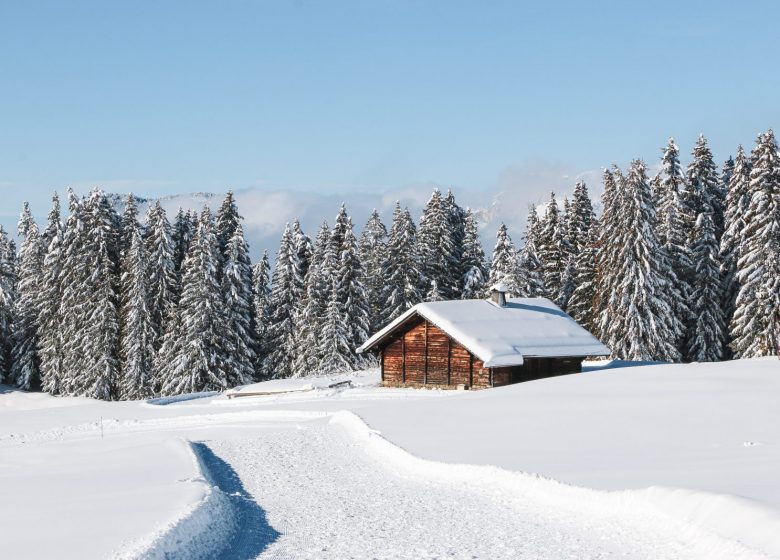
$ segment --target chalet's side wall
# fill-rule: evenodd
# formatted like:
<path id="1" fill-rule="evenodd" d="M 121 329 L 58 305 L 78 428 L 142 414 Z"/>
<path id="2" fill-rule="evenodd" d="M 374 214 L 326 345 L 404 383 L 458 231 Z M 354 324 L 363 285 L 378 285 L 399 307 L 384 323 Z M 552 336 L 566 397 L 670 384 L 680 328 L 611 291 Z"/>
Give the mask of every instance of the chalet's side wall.
<path id="1" fill-rule="evenodd" d="M 394 337 L 382 350 L 382 367 L 383 383 L 390 384 L 464 385 L 478 387 L 489 387 L 491 379 L 489 370 L 483 367 L 482 362 L 471 355 L 468 350 L 459 343 L 451 339 L 444 331 L 427 321 L 421 319 L 417 322 L 412 324 L 403 332 Z"/>
<path id="2" fill-rule="evenodd" d="M 463 346 L 427 320 L 420 318 L 406 326 L 406 330 L 395 335 L 381 351 L 382 382 L 389 385 L 403 384 L 422 385 L 453 385 L 463 384 L 469 387 L 480 388 L 504 385 L 581 371 L 581 358 L 526 358 L 523 366 L 495 368 L 485 368 L 483 362 L 474 356 Z"/>

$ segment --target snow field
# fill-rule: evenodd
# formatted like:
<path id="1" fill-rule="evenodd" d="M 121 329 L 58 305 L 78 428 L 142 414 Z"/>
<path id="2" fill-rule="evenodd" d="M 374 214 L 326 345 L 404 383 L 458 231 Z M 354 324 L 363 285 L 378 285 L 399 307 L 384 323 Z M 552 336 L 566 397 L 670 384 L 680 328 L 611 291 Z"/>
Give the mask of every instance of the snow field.
<path id="1" fill-rule="evenodd" d="M 357 375 L 352 388 L 328 389 L 329 380 L 287 380 L 285 390 L 312 385 L 312 390 L 229 400 L 223 395 L 159 404 L 140 402 L 111 403 L 10 392 L 0 394 L 0 504 L 0 519 L 12 557 L 107 558 L 113 550 L 121 558 L 425 558 L 668 558 L 741 559 L 780 558 L 778 462 L 778 359 L 765 359 L 716 364 L 638 367 L 594 372 L 478 392 L 375 388 L 375 371 Z"/>

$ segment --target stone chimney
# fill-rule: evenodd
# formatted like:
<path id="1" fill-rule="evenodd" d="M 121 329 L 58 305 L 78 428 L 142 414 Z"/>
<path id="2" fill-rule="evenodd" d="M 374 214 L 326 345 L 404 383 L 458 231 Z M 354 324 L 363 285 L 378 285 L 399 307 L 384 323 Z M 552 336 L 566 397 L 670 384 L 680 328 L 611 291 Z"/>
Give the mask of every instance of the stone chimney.
<path id="1" fill-rule="evenodd" d="M 491 296 L 490 298 L 492 302 L 501 307 L 506 307 L 506 292 L 508 291 L 507 286 L 502 282 L 500 282 L 491 287 Z"/>

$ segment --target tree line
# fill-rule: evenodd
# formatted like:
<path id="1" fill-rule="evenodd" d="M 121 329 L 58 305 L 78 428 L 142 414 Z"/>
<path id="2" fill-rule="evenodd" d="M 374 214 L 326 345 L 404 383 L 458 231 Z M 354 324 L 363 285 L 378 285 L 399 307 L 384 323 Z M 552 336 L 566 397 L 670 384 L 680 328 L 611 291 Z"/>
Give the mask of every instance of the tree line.
<path id="1" fill-rule="evenodd" d="M 728 158 L 719 172 L 704 136 L 698 137 L 690 162 L 683 170 L 678 147 L 672 138 L 663 149 L 660 171 L 650 178 L 645 161 L 635 159 L 625 171 L 615 166 L 603 172 L 602 214 L 597 220 L 583 183 L 577 183 L 571 203 L 564 198 L 562 213 L 553 193 L 541 219 L 531 207 L 523 249 L 516 251 L 503 225 L 499 230 L 491 267 L 491 282 L 501 277 L 518 295 L 549 297 L 608 345 L 614 357 L 628 360 L 675 361 L 714 361 L 780 354 L 780 160 L 775 136 L 771 130 L 759 135 L 749 155 L 740 145 L 735 158 Z"/>
<path id="2" fill-rule="evenodd" d="M 776 354 L 780 349 L 780 165 L 774 134 L 761 133 L 749 155 L 741 148 L 718 170 L 705 138 L 700 137 L 684 170 L 674 139 L 663 150 L 660 172 L 649 178 L 646 163 L 635 159 L 626 171 L 614 166 L 603 171 L 602 215 L 597 217 L 585 183 L 579 182 L 560 204 L 553 192 L 542 213 L 531 205 L 522 246 L 518 249 L 502 223 L 490 259 L 484 255 L 475 213 L 458 205 L 453 194 L 434 190 L 417 225 L 408 210 L 396 203 L 389 231 L 375 210 L 357 236 L 344 204 L 330 227 L 325 221 L 312 240 L 296 221 L 284 229 L 272 271 L 267 252 L 252 266 L 235 199 L 230 191 L 215 214 L 180 210 L 171 223 L 159 202 L 150 205 L 142 224 L 134 197 L 128 196 L 120 216 L 104 192 L 96 190 L 81 198 L 68 191 L 68 215 L 63 221 L 56 193 L 44 230 L 39 229 L 26 203 L 19 222 L 20 250 L 0 227 L 0 375 L 19 388 L 108 399 L 132 399 L 226 388 L 255 380 L 351 370 L 373 365 L 373 359 L 353 351 L 373 332 L 419 302 L 486 297 L 489 286 L 503 281 L 514 296 L 549 298 L 604 341 L 616 357 L 629 360 L 706 361 Z"/>

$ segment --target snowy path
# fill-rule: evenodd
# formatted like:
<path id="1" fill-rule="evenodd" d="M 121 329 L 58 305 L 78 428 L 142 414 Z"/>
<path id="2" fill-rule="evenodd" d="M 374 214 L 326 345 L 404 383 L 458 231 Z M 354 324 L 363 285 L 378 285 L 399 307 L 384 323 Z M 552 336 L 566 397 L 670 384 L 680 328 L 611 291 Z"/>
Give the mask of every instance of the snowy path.
<path id="1" fill-rule="evenodd" d="M 609 511 L 608 507 L 595 516 L 591 506 L 562 508 L 558 505 L 536 501 L 531 493 L 517 495 L 478 481 L 469 486 L 437 477 L 424 476 L 382 460 L 339 426 L 318 421 L 259 432 L 237 430 L 234 437 L 203 441 L 214 462 L 231 467 L 210 469 L 219 486 L 240 486 L 239 494 L 250 493 L 263 512 L 259 519 L 256 511 L 240 522 L 246 534 L 231 558 L 248 558 L 259 552 L 258 558 L 308 559 L 391 558 L 427 559 L 438 558 L 488 558 L 581 559 L 626 557 L 654 559 L 713 558 L 757 558 L 737 545 L 680 526 L 670 519 L 646 512 Z"/>

